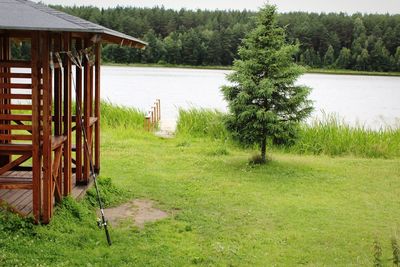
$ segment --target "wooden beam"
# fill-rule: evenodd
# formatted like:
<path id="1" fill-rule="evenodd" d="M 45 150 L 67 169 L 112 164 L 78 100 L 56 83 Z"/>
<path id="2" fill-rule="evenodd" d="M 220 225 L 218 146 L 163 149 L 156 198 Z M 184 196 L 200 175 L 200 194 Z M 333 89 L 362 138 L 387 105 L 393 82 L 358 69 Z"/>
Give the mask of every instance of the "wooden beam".
<path id="1" fill-rule="evenodd" d="M 0 54 L 0 61 L 8 61 L 10 57 L 9 37 L 5 33 L 0 41 L 0 47 L 1 45 Z M 4 76 L 10 73 L 10 68 L 6 66 L 0 66 L 0 73 L 5 74 L 0 80 L 0 84 L 7 84 L 11 81 L 10 78 Z M 11 124 L 9 120 L 3 119 L 2 120 L 1 116 L 6 116 L 10 114 L 10 111 L 7 109 L 0 109 L 0 124 L 7 125 Z M 0 156 L 0 167 L 5 165 L 11 162 L 11 155 L 4 156 Z M 0 86 L 0 94 L 3 95 L 10 94 L 10 89 L 6 88 Z M 8 99 L 0 99 L 0 103 L 5 104 L 10 104 L 12 100 Z M 9 134 L 11 130 L 0 130 L 0 134 Z M 1 140 L 0 144 L 7 144 L 10 142 L 7 140 Z"/>
<path id="2" fill-rule="evenodd" d="M 63 86 L 63 82 L 62 77 L 61 68 L 54 69 L 54 97 L 53 101 L 54 105 L 54 135 L 58 137 L 58 136 L 62 135 L 62 126 L 63 124 L 62 115 L 63 107 L 62 109 Z M 52 181 L 57 184 L 57 186 L 60 191 L 56 196 L 56 201 L 60 203 L 62 194 L 61 192 L 62 180 L 62 168 L 58 168 L 60 166 L 53 166 L 53 177 L 56 177 L 56 181 Z M 54 45 L 54 51 L 62 51 L 62 35 L 53 33 Z M 62 150 L 59 154 L 60 159 L 56 158 L 61 162 Z M 53 61 L 59 65 L 55 56 L 54 57 Z M 57 167 L 57 173 L 58 174 L 54 175 L 54 169 Z"/>
<path id="3" fill-rule="evenodd" d="M 84 150 L 84 154 L 83 156 L 84 160 L 83 165 L 83 183 L 86 184 L 89 182 L 90 174 L 90 165 L 91 145 L 91 132 L 90 121 L 91 113 L 90 115 L 91 109 L 91 93 L 93 88 L 92 77 L 91 73 L 92 69 L 90 65 L 88 60 L 84 59 L 84 87 L 83 96 L 84 94 L 83 115 L 84 123 L 83 127 L 85 127 L 86 137 L 89 149 L 88 151 L 86 144 L 83 146 Z M 90 47 L 90 40 L 85 38 L 85 47 Z"/>
<path id="4" fill-rule="evenodd" d="M 64 176 L 63 195 L 66 196 L 70 194 L 72 190 L 72 103 L 71 80 L 71 74 L 72 68 L 71 61 L 67 55 L 64 59 L 65 63 L 64 70 L 64 114 L 63 118 L 64 130 L 63 134 L 67 137 L 67 139 L 64 145 L 64 166 L 63 168 Z M 66 51 L 70 51 L 71 47 L 71 33 L 64 33 L 63 40 L 63 49 Z"/>
<path id="5" fill-rule="evenodd" d="M 2 59 L 4 60 L 0 60 L 0 67 L 15 68 L 30 68 L 31 66 L 31 61 L 26 61 L 12 60 Z M 8 55 L 9 57 L 9 52 Z M 6 52 L 7 54 L 7 51 Z"/>
<path id="6" fill-rule="evenodd" d="M 94 110 L 95 114 L 94 115 L 97 119 L 94 127 L 95 127 L 95 162 L 95 169 L 96 173 L 100 173 L 100 117 L 100 84 L 101 78 L 100 80 L 101 66 L 101 43 L 97 43 L 95 49 L 95 97 Z"/>
<path id="7" fill-rule="evenodd" d="M 52 172 L 51 147 L 52 123 L 52 118 L 51 114 L 52 110 L 52 100 L 51 75 L 49 62 L 50 60 L 50 37 L 48 32 L 41 33 L 42 48 L 43 81 L 43 151 L 42 149 L 43 157 L 43 202 L 42 223 L 48 223 L 52 215 L 53 209 L 53 196 L 52 192 L 53 186 Z"/>
<path id="8" fill-rule="evenodd" d="M 76 181 L 78 184 L 83 182 L 82 171 L 82 116 L 82 112 L 81 114 L 82 108 L 82 69 L 76 67 L 76 109 L 76 154 Z M 82 49 L 82 39 L 76 39 L 76 50 Z"/>
<path id="9" fill-rule="evenodd" d="M 32 127 L 31 125 L 32 131 L 32 180 L 33 214 L 35 222 L 38 223 L 40 219 L 41 209 L 41 179 L 41 166 L 40 143 L 40 133 L 41 129 L 40 116 L 40 91 L 39 87 L 40 79 L 39 74 L 41 71 L 39 57 L 40 51 L 40 47 L 39 33 L 35 32 L 33 35 L 31 44 L 32 80 Z"/>

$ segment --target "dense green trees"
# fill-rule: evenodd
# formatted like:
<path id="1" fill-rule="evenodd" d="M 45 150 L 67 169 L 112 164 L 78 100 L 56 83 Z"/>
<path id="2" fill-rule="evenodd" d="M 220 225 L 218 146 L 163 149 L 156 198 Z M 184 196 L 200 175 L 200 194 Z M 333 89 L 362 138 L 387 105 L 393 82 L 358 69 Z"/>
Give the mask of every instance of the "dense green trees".
<path id="1" fill-rule="evenodd" d="M 253 12 L 247 11 L 201 11 L 181 10 L 177 11 L 163 8 L 126 8 L 100 9 L 93 7 L 55 7 L 66 12 L 145 40 L 151 44 L 147 51 L 138 51 L 125 48 L 105 46 L 103 55 L 106 61 L 126 63 L 131 62 L 184 64 L 195 65 L 231 65 L 237 54 L 237 49 L 245 34 L 254 28 Z M 342 68 L 376 71 L 400 71 L 398 46 L 400 48 L 400 15 L 367 15 L 359 14 L 347 15 L 342 13 L 338 14 L 322 14 L 298 12 L 279 14 L 278 21 L 279 25 L 286 28 L 287 40 L 291 43 L 300 42 L 300 49 L 295 58 L 301 64 L 313 67 Z"/>
<path id="2" fill-rule="evenodd" d="M 299 122 L 307 117 L 312 111 L 312 103 L 307 98 L 311 88 L 293 85 L 303 72 L 303 68 L 294 63 L 294 57 L 298 50 L 298 45 L 286 44 L 284 28 L 278 26 L 275 6 L 267 5 L 259 11 L 256 21 L 256 27 L 247 35 L 239 49 L 238 53 L 239 59 L 234 61 L 234 72 L 227 77 L 232 85 L 222 87 L 224 96 L 228 103 L 230 113 L 226 120 L 227 129 L 231 131 L 233 137 L 245 145 L 259 144 L 261 151 L 261 163 L 266 163 L 266 145 L 268 139 L 278 143 L 292 141 Z M 333 64 L 333 58 L 330 54 L 334 48 L 330 47 L 325 58 L 328 63 Z"/>

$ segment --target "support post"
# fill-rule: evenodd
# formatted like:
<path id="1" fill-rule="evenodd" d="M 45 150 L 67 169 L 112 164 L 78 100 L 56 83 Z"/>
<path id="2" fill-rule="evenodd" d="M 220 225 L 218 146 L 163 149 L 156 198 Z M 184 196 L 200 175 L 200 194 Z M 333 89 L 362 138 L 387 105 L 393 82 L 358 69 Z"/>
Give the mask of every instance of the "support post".
<path id="1" fill-rule="evenodd" d="M 81 114 L 82 108 L 82 69 L 76 67 L 76 132 L 75 130 L 76 136 L 76 182 L 80 184 L 83 183 L 82 170 L 82 112 Z M 82 39 L 78 38 L 76 41 L 76 49 L 78 50 L 82 49 Z"/>
<path id="2" fill-rule="evenodd" d="M 83 114 L 84 118 L 83 118 L 86 135 L 88 145 L 83 147 L 84 151 L 83 160 L 84 158 L 83 167 L 83 183 L 86 184 L 89 182 L 90 174 L 90 164 L 89 155 L 91 155 L 91 150 L 92 146 L 90 121 L 91 109 L 91 99 L 92 85 L 91 76 L 92 78 L 91 71 L 92 69 L 88 60 L 84 59 L 84 89 L 83 96 L 84 94 Z M 85 47 L 88 47 L 90 43 L 90 39 L 85 39 Z M 89 147 L 89 149 L 86 148 Z"/>
<path id="3" fill-rule="evenodd" d="M 6 33 L 5 35 L 4 33 L 2 40 L 1 38 L 1 48 L 0 59 L 5 60 L 9 60 L 10 58 L 10 40 Z M 5 165 L 11 162 L 11 155 L 0 155 L 0 167 Z M 11 89 L 5 88 L 0 88 L 0 93 L 2 93 L 6 94 L 10 93 Z M 2 67 L 4 68 L 0 68 L 0 72 L 5 73 L 9 73 L 11 68 L 7 67 Z M 4 108 L 0 110 L 0 114 L 10 114 L 10 110 Z M 1 79 L 3 84 L 7 84 L 10 82 L 10 78 L 5 77 Z M 10 100 L 6 99 L 2 99 L 2 104 L 10 104 Z M 10 124 L 10 122 L 8 121 L 0 121 L 0 123 L 6 125 Z M 2 134 L 8 134 L 11 132 L 8 130 L 4 130 L 3 129 Z M 6 144 L 10 142 L 11 141 L 5 140 L 1 141 L 0 141 Z"/>
<path id="4" fill-rule="evenodd" d="M 50 57 L 49 58 L 50 50 L 50 37 L 48 32 L 41 33 L 41 37 L 43 48 L 42 52 L 43 66 L 43 72 L 42 76 L 43 80 L 43 210 L 42 219 L 43 223 L 48 223 L 52 215 L 53 209 L 53 190 L 52 167 L 52 153 L 51 149 L 52 127 L 52 118 L 51 114 L 52 110 L 52 100 L 51 75 L 49 63 Z"/>
<path id="5" fill-rule="evenodd" d="M 65 64 L 64 69 L 64 113 L 63 120 L 64 128 L 63 135 L 67 137 L 64 146 L 64 157 L 63 172 L 64 180 L 63 191 L 63 195 L 66 196 L 70 194 L 72 190 L 72 126 L 72 114 L 71 107 L 72 103 L 71 84 L 71 72 L 72 70 L 71 61 L 68 56 L 65 56 L 64 59 Z M 64 51 L 70 51 L 71 47 L 71 33 L 64 33 L 63 38 L 63 47 Z"/>
<path id="6" fill-rule="evenodd" d="M 95 170 L 98 175 L 100 172 L 100 118 L 101 114 L 100 113 L 100 83 L 101 61 L 101 44 L 99 41 L 96 45 L 95 50 L 95 103 L 94 107 L 95 111 L 95 116 L 97 120 L 95 124 L 95 161 L 94 159 L 95 165 Z"/>
<path id="7" fill-rule="evenodd" d="M 40 52 L 39 47 L 39 33 L 35 31 L 32 35 L 31 44 L 31 63 L 32 77 L 31 75 L 32 83 L 32 148 L 33 146 L 32 155 L 32 179 L 33 213 L 34 219 L 37 224 L 40 220 L 41 206 L 41 166 L 40 143 L 40 90 L 39 86 L 40 80 L 40 67 L 39 56 Z"/>
<path id="8" fill-rule="evenodd" d="M 54 70 L 54 89 L 53 87 L 54 93 L 54 135 L 59 137 L 62 133 L 62 86 L 63 84 L 61 72 L 61 66 L 57 66 L 59 67 Z M 56 172 L 53 172 L 54 177 L 56 177 L 57 189 L 61 189 L 63 184 L 62 179 L 62 168 L 59 168 L 59 166 L 53 166 L 56 170 Z M 60 34 L 53 34 L 54 42 L 54 52 L 61 51 L 61 44 L 62 42 Z M 61 194 L 55 194 L 56 202 L 61 202 Z M 58 63 L 58 62 L 55 56 L 53 56 L 54 63 Z M 61 164 L 61 160 L 58 162 L 53 162 Z"/>

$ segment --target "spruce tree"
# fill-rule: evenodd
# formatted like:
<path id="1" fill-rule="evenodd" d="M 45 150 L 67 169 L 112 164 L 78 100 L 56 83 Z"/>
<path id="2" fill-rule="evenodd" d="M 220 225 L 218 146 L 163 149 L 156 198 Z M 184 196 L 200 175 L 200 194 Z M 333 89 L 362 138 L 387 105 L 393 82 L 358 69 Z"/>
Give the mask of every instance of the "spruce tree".
<path id="1" fill-rule="evenodd" d="M 335 59 L 334 53 L 334 50 L 332 46 L 333 45 L 329 45 L 329 46 L 326 53 L 324 57 L 324 65 L 329 68 L 330 66 L 331 68 L 334 63 Z"/>
<path id="2" fill-rule="evenodd" d="M 223 94 L 228 103 L 230 112 L 226 120 L 227 129 L 231 132 L 234 138 L 244 145 L 252 145 L 256 144 L 260 145 L 262 162 L 266 163 L 266 146 L 268 139 L 286 141 L 292 137 L 299 122 L 308 117 L 312 109 L 312 103 L 307 98 L 310 92 L 308 87 L 295 85 L 296 80 L 303 72 L 303 68 L 294 63 L 294 56 L 298 50 L 298 45 L 291 45 L 286 43 L 284 29 L 278 26 L 276 6 L 266 5 L 259 12 L 256 18 L 256 27 L 247 35 L 238 51 L 239 58 L 234 63 L 234 72 L 227 77 L 233 85 L 221 87 Z"/>
<path id="3" fill-rule="evenodd" d="M 348 68 L 351 62 L 351 52 L 349 48 L 343 47 L 341 50 L 339 55 L 336 61 L 336 67 L 343 69 L 344 69 Z"/>

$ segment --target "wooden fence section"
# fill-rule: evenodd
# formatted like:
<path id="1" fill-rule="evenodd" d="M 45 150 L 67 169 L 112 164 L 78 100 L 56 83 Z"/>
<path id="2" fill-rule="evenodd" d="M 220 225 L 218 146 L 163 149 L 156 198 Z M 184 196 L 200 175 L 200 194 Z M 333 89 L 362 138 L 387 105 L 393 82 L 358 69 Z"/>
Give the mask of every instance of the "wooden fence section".
<path id="1" fill-rule="evenodd" d="M 154 106 L 152 106 L 150 111 L 146 114 L 144 122 L 144 126 L 145 130 L 149 132 L 155 130 L 161 119 L 161 104 L 160 99 L 157 99 L 154 104 Z"/>

